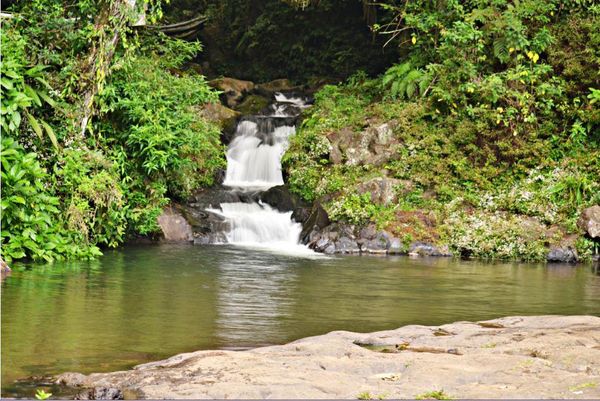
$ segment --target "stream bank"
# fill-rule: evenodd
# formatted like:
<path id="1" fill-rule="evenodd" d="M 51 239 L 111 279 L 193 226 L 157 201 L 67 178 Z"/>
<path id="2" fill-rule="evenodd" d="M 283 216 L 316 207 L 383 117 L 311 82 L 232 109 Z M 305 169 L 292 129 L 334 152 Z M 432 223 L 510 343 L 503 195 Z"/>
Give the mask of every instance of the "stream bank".
<path id="1" fill-rule="evenodd" d="M 422 200 L 438 196 L 433 189 L 425 191 L 411 180 L 395 178 L 383 167 L 408 149 L 397 133 L 404 129 L 399 121 L 374 119 L 363 122 L 365 127 L 360 133 L 344 128 L 328 133 L 325 138 L 315 138 L 310 146 L 323 148 L 323 164 L 334 170 L 342 165 L 370 170 L 358 182 L 336 192 L 307 201 L 297 194 L 304 188 L 298 186 L 297 177 L 306 166 L 289 160 L 299 155 L 298 149 L 288 150 L 284 157 L 284 166 L 276 167 L 278 160 L 246 162 L 245 170 L 260 170 L 268 164 L 281 177 L 254 191 L 244 181 L 245 188 L 236 188 L 234 181 L 227 182 L 226 172 L 222 170 L 217 179 L 220 185 L 196 191 L 187 202 L 171 205 L 159 219 L 166 240 L 192 242 L 196 244 L 228 243 L 226 232 L 232 229 L 230 221 L 216 211 L 222 203 L 258 203 L 282 213 L 289 213 L 294 222 L 302 225 L 299 242 L 320 253 L 331 254 L 371 254 L 388 255 L 480 257 L 487 252 L 491 257 L 569 263 L 599 258 L 588 249 L 582 255 L 581 244 L 597 242 L 600 235 L 600 205 L 583 209 L 577 224 L 578 235 L 571 233 L 562 226 L 545 222 L 541 218 L 499 211 L 492 214 L 479 212 L 469 205 L 458 208 L 461 219 L 440 209 L 441 205 Z M 271 154 L 286 152 L 288 137 L 294 142 L 294 131 L 304 118 L 303 108 L 313 103 L 312 97 L 321 86 L 295 85 L 285 78 L 261 84 L 225 77 L 212 80 L 209 84 L 221 92 L 219 104 L 208 104 L 201 112 L 204 117 L 218 124 L 222 130 L 221 141 L 230 147 L 228 154 L 237 152 L 231 149 L 233 141 L 250 134 L 241 122 L 261 122 L 250 136 L 263 148 L 273 147 L 274 129 L 285 126 L 291 129 L 282 147 Z M 360 208 L 376 210 L 369 222 L 354 217 L 353 213 L 364 213 Z M 330 180 L 352 180 L 352 178 L 329 177 Z M 426 202 L 419 207 L 410 206 L 411 202 Z M 288 99 L 303 100 L 296 105 Z M 291 178 L 292 184 L 282 184 Z"/>
<path id="2" fill-rule="evenodd" d="M 336 331 L 320 336 L 306 338 L 281 346 L 273 346 L 244 351 L 203 351 L 181 354 L 162 361 L 144 364 L 127 371 L 91 374 L 65 373 L 54 379 L 60 384 L 81 388 L 78 399 L 167 398 L 211 398 L 215 399 L 292 398 L 413 398 L 437 391 L 454 398 L 599 398 L 600 391 L 600 318 L 591 316 L 513 316 L 481 322 L 459 322 L 438 326 L 405 326 L 395 330 L 367 333 Z"/>

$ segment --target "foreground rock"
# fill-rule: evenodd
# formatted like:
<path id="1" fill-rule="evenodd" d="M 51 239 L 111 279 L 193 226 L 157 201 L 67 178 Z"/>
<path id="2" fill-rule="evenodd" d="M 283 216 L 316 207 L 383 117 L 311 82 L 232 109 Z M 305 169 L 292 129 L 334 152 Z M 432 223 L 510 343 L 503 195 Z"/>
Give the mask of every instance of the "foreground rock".
<path id="1" fill-rule="evenodd" d="M 412 398 L 428 392 L 441 390 L 452 398 L 600 398 L 600 318 L 589 316 L 533 316 L 528 317 L 508 317 L 479 323 L 461 322 L 436 327 L 407 326 L 394 330 L 363 334 L 341 331 L 304 339 L 281 346 L 272 346 L 246 351 L 202 351 L 178 355 L 166 360 L 137 366 L 133 370 L 84 376 L 76 373 L 63 374 L 57 378 L 57 382 L 83 388 L 81 398 L 106 398 L 137 397 L 153 399 L 170 398 L 322 398 L 356 399 L 360 394 L 369 393 L 371 397 Z"/>

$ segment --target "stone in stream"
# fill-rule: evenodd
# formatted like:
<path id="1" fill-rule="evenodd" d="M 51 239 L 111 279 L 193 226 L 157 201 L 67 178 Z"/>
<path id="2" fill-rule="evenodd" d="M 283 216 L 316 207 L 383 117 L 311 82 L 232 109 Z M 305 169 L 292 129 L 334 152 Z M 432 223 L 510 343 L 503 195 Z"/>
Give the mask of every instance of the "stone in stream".
<path id="1" fill-rule="evenodd" d="M 224 104 L 229 107 L 232 108 L 239 104 L 245 95 L 254 88 L 254 82 L 241 80 L 228 77 L 223 77 L 212 80 L 208 82 L 208 85 L 223 92 L 221 98 Z"/>
<path id="2" fill-rule="evenodd" d="M 550 249 L 547 255 L 547 261 L 550 262 L 576 263 L 579 260 L 577 252 L 575 248 L 571 246 L 554 246 L 550 248 Z"/>
<path id="3" fill-rule="evenodd" d="M 598 340 L 600 316 L 513 316 L 482 322 L 458 322 L 434 327 L 411 325 L 392 330 L 369 333 L 339 331 L 295 341 L 285 345 L 270 346 L 243 351 L 201 351 L 181 354 L 165 360 L 136 366 L 133 370 L 108 373 L 96 373 L 85 376 L 69 374 L 59 376 L 56 380 L 71 386 L 78 386 L 83 392 L 91 388 L 97 397 L 115 397 L 117 391 L 148 399 L 179 398 L 247 399 L 254 398 L 289 398 L 356 399 L 360 393 L 385 394 L 388 399 L 414 398 L 422 394 L 443 389 L 445 394 L 454 398 L 571 398 L 600 399 L 600 347 Z"/>

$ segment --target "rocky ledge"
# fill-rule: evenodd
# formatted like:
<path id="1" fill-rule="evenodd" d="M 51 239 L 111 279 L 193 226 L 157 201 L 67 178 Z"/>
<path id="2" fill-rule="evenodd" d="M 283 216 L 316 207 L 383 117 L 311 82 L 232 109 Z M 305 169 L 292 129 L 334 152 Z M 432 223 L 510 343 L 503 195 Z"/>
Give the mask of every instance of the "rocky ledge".
<path id="1" fill-rule="evenodd" d="M 161 398 L 235 398 L 240 399 L 263 398 L 345 398 L 412 398 L 441 391 L 436 396 L 465 398 L 600 398 L 600 318 L 591 316 L 531 316 L 527 317 L 508 317 L 482 322 L 460 322 L 439 326 L 406 326 L 398 329 L 364 334 L 340 331 L 303 339 L 285 345 L 264 347 L 245 351 L 203 351 L 181 354 L 165 360 L 136 366 L 133 370 L 87 375 L 67 372 L 56 379 L 58 383 L 82 388 L 79 399 Z"/>

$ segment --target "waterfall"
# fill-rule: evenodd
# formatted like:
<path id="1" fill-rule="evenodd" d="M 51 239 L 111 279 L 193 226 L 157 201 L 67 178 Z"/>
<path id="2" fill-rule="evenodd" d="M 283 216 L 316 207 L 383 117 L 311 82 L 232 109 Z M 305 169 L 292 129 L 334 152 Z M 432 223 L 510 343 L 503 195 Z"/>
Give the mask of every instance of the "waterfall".
<path id="1" fill-rule="evenodd" d="M 223 185 L 242 192 L 250 192 L 263 191 L 283 183 L 281 159 L 289 143 L 289 138 L 295 134 L 295 120 L 301 110 L 308 106 L 301 97 L 290 97 L 279 93 L 275 95 L 275 100 L 265 115 L 247 116 L 238 124 L 235 135 L 228 148 L 227 155 L 227 169 Z M 273 248 L 290 252 L 311 252 L 304 246 L 299 244 L 299 237 L 302 229 L 301 224 L 293 221 L 291 217 L 292 212 L 281 212 L 263 203 L 221 203 L 219 209 L 211 209 L 210 211 L 222 215 L 230 222 L 230 230 L 226 233 L 227 243 Z"/>

